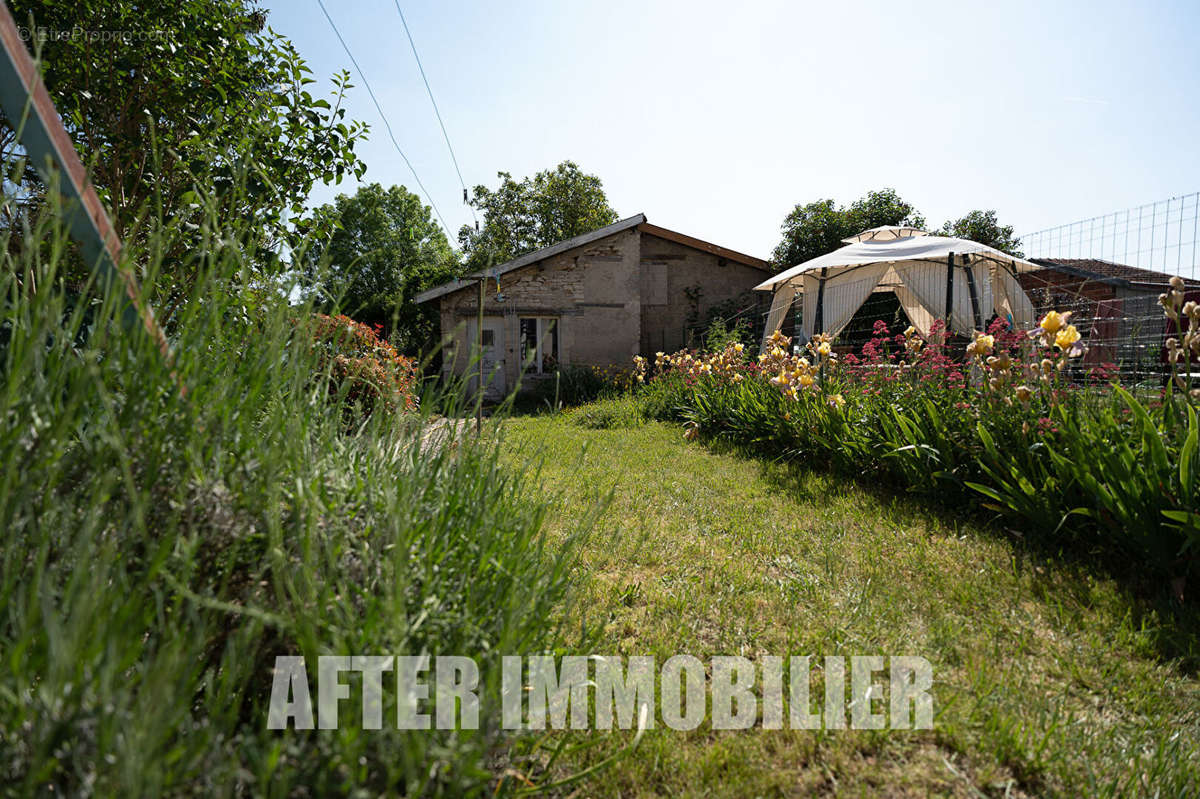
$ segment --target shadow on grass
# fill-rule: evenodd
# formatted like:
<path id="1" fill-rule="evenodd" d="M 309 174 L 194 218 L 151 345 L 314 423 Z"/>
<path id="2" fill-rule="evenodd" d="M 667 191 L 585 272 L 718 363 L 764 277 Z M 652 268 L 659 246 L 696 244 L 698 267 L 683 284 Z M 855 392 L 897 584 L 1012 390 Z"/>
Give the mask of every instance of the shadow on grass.
<path id="1" fill-rule="evenodd" d="M 1111 578 L 1118 587 L 1122 611 L 1129 616 L 1131 627 L 1147 637 L 1159 659 L 1175 662 L 1182 673 L 1192 676 L 1200 675 L 1200 608 L 1194 595 L 1186 602 L 1177 601 L 1165 580 L 1154 580 L 1118 550 L 1095 548 L 1089 551 L 1053 546 L 1052 542 L 1004 525 L 1004 520 L 971 503 L 951 505 L 951 501 L 962 502 L 962 490 L 956 486 L 941 497 L 906 491 L 878 478 L 838 471 L 831 462 L 810 459 L 802 463 L 786 452 L 768 455 L 718 436 L 702 439 L 710 451 L 757 463 L 761 477 L 767 484 L 803 502 L 819 502 L 828 489 L 825 483 L 831 478 L 851 480 L 858 489 L 888 509 L 900 523 L 931 522 L 934 528 L 950 531 L 961 530 L 968 521 L 972 536 L 977 529 L 1006 540 L 1012 545 L 1014 570 L 1032 580 L 1040 597 L 1059 596 L 1065 590 L 1075 604 L 1086 607 L 1093 604 L 1093 580 L 1097 575 Z M 1193 594 L 1200 590 L 1200 586 L 1192 586 Z"/>

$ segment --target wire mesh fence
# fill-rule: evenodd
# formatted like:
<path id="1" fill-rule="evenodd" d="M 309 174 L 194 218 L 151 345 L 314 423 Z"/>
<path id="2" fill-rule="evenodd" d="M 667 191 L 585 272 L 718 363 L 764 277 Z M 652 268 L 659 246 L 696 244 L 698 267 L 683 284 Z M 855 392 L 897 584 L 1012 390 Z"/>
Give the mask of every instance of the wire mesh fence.
<path id="1" fill-rule="evenodd" d="M 1200 278 L 1197 265 L 1200 259 L 1200 192 L 1188 194 L 1022 235 L 1021 244 L 1027 257 L 1043 259 L 1065 258 L 1074 259 L 1098 259 L 1192 279 Z"/>
<path id="2" fill-rule="evenodd" d="M 1166 290 L 1171 277 L 1178 276 L 1187 280 L 1187 298 L 1200 301 L 1200 191 L 1022 235 L 1021 244 L 1027 257 L 1045 266 L 1043 270 L 1023 277 L 1022 284 L 1039 312 L 1050 308 L 1073 311 L 1073 321 L 1088 342 L 1087 362 L 1115 364 L 1123 380 L 1136 381 L 1164 377 L 1168 370 L 1164 344 L 1167 338 L 1179 332 L 1164 316 L 1157 297 Z"/>
<path id="3" fill-rule="evenodd" d="M 1115 372 L 1124 382 L 1133 383 L 1165 378 L 1169 371 L 1165 347 L 1166 339 L 1177 331 L 1167 320 L 1158 301 L 1158 295 L 1167 290 L 1166 280 L 1159 284 L 1115 285 L 1048 268 L 1022 277 L 1022 284 L 1040 316 L 1049 310 L 1068 311 L 1072 313 L 1071 321 L 1081 333 L 1088 349 L 1081 364 Z M 1188 298 L 1200 300 L 1200 285 L 1196 285 Z"/>

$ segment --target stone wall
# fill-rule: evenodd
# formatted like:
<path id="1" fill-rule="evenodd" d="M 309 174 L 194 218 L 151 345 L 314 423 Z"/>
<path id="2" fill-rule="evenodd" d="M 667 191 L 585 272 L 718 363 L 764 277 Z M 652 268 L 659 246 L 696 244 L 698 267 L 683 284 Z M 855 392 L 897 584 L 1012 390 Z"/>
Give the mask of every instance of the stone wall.
<path id="1" fill-rule="evenodd" d="M 637 352 L 640 333 L 640 304 L 638 278 L 640 234 L 635 230 L 627 230 L 500 276 L 498 289 L 505 299 L 498 302 L 496 281 L 487 282 L 484 317 L 503 319 L 504 341 L 504 369 L 508 387 L 512 389 L 520 375 L 519 324 L 520 317 L 539 316 L 558 318 L 559 356 L 561 364 L 605 365 L 629 362 Z M 441 298 L 441 322 L 444 339 L 449 339 L 451 358 L 444 359 L 444 368 L 460 375 L 468 366 L 478 309 L 478 287 L 476 283 Z"/>
<path id="2" fill-rule="evenodd" d="M 559 362 L 563 365 L 631 366 L 632 356 L 682 348 L 685 328 L 700 323 L 713 305 L 742 295 L 768 276 L 764 271 L 634 229 L 621 232 L 500 276 L 499 289 L 505 300 L 498 301 L 496 280 L 487 282 L 484 312 L 486 320 L 501 322 L 503 334 L 502 352 L 506 387 L 511 391 L 520 376 L 520 318 L 534 316 L 558 318 Z M 441 325 L 448 347 L 443 369 L 461 375 L 468 367 L 478 309 L 478 283 L 441 297 Z M 525 386 L 536 377 L 524 376 Z"/>
<path id="3" fill-rule="evenodd" d="M 672 241 L 644 233 L 641 250 L 643 303 L 642 308 L 641 350 L 644 355 L 659 351 L 672 352 L 688 345 L 687 332 L 704 322 L 708 312 L 714 305 L 744 295 L 770 275 L 765 271 Z M 747 304 L 758 301 L 757 295 L 747 298 Z"/>

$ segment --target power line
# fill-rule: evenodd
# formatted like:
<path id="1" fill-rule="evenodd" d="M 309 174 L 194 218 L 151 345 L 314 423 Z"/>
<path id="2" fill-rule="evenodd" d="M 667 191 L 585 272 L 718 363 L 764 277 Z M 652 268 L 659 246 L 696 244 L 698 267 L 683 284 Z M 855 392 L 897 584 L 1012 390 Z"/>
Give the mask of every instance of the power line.
<path id="1" fill-rule="evenodd" d="M 447 234 L 450 235 L 450 230 L 435 203 L 430 192 L 426 189 L 412 164 L 399 145 L 394 135 L 388 119 L 376 97 L 364 73 L 330 15 L 325 6 L 323 0 L 317 0 L 318 4 L 342 46 L 361 78 L 384 124 L 390 138 L 395 148 L 412 173 L 417 184 L 425 195 Z"/>
<path id="2" fill-rule="evenodd" d="M 398 0 L 394 1 L 423 81 L 440 126 L 463 191 L 464 202 L 467 201 L 468 193 L 462 174 L 445 125 L 441 115 L 429 82 L 423 68 L 417 49 Z M 473 218 L 475 217 L 474 209 L 468 202 Z"/>

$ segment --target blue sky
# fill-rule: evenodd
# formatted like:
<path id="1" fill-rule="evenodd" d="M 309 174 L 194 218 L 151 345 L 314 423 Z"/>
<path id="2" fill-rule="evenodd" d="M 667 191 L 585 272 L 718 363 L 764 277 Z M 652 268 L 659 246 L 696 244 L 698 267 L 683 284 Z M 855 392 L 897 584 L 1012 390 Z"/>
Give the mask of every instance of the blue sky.
<path id="1" fill-rule="evenodd" d="M 644 211 L 652 222 L 765 258 L 777 243 L 782 219 L 795 204 L 826 197 L 848 203 L 871 189 L 892 185 L 935 225 L 975 208 L 995 208 L 1003 221 L 1028 232 L 1200 189 L 1200 3 L 896 2 L 523 2 L 402 2 L 468 186 L 495 184 L 500 169 L 520 178 L 569 158 L 602 178 L 611 203 L 622 216 Z M 471 216 L 392 0 L 326 0 L 326 5 L 370 81 L 400 142 L 453 233 Z M 322 83 L 349 63 L 315 0 L 264 0 L 270 26 L 293 39 Z M 364 88 L 357 80 L 348 113 L 372 125 L 371 141 L 360 148 L 369 168 L 363 180 L 416 187 L 411 174 L 395 152 Z M 345 183 L 315 190 L 314 202 L 354 189 Z"/>

